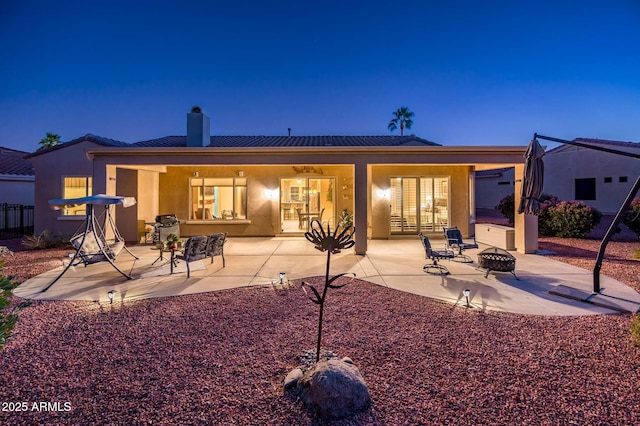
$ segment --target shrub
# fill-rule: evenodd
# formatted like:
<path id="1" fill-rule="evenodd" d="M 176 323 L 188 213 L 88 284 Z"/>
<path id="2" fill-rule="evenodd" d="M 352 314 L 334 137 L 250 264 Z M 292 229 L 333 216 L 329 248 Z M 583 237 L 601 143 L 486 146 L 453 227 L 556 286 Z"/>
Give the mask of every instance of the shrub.
<path id="1" fill-rule="evenodd" d="M 638 314 L 632 316 L 631 324 L 630 326 L 631 338 L 633 342 L 636 346 L 640 346 L 640 315 Z"/>
<path id="2" fill-rule="evenodd" d="M 598 210 L 581 202 L 571 201 L 562 201 L 548 208 L 549 220 L 548 224 L 553 235 L 564 238 L 583 238 L 600 222 L 602 215 Z"/>
<path id="3" fill-rule="evenodd" d="M 640 238 L 640 198 L 635 198 L 631 203 L 630 207 L 623 219 L 623 223 L 629 227 L 629 229 L 636 233 Z"/>
<path id="4" fill-rule="evenodd" d="M 555 196 L 548 194 L 542 194 L 540 198 L 541 206 L 540 211 L 538 217 L 538 231 L 540 235 L 549 236 L 555 235 L 552 226 L 550 211 L 550 208 L 558 204 L 560 200 Z"/>
<path id="5" fill-rule="evenodd" d="M 513 225 L 514 221 L 515 209 L 514 194 L 509 194 L 500 200 L 499 204 L 494 208 L 501 212 L 505 218 L 507 218 L 509 225 Z"/>
<path id="6" fill-rule="evenodd" d="M 13 277 L 5 277 L 1 273 L 4 261 L 0 260 L 0 350 L 1 350 L 18 319 L 16 312 L 24 307 L 29 305 L 29 302 L 23 302 L 13 308 L 10 312 L 5 314 L 5 310 L 10 304 L 10 298 L 13 289 L 17 287 L 19 283 L 13 281 Z"/>
<path id="7" fill-rule="evenodd" d="M 39 235 L 35 235 L 25 236 L 22 241 L 22 245 L 30 249 L 39 249 L 54 248 L 68 246 L 70 238 L 68 235 L 61 235 L 63 234 L 53 235 L 50 231 L 46 230 Z"/>

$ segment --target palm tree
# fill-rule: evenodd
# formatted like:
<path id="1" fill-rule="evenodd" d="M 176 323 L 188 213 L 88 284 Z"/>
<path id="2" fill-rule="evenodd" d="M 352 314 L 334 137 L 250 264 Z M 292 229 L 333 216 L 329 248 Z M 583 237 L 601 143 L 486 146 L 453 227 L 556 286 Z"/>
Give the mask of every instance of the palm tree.
<path id="1" fill-rule="evenodd" d="M 413 122 L 412 118 L 416 115 L 413 112 L 409 111 L 408 107 L 402 107 L 393 113 L 394 117 L 390 122 L 388 126 L 388 129 L 393 132 L 397 129 L 399 124 L 400 131 L 400 135 L 403 136 L 404 128 L 411 129 Z"/>
<path id="2" fill-rule="evenodd" d="M 38 143 L 42 146 L 38 149 L 40 150 L 44 149 L 57 145 L 60 141 L 60 137 L 59 135 L 48 132 L 47 132 L 45 137 Z"/>

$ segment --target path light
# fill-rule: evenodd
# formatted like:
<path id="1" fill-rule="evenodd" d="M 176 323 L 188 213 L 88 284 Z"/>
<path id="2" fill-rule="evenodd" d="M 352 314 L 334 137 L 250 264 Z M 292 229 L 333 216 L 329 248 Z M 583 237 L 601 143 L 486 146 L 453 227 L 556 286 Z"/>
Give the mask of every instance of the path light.
<path id="1" fill-rule="evenodd" d="M 463 292 L 464 297 L 465 295 L 466 301 L 466 306 L 469 307 L 470 307 L 469 303 L 470 289 L 464 289 Z"/>
<path id="2" fill-rule="evenodd" d="M 281 272 L 279 273 L 280 285 L 283 285 L 286 277 L 286 273 L 285 272 Z"/>
<path id="3" fill-rule="evenodd" d="M 115 295 L 116 292 L 114 290 L 110 290 L 107 294 L 107 295 L 110 300 L 110 304 L 112 304 L 114 299 Z"/>

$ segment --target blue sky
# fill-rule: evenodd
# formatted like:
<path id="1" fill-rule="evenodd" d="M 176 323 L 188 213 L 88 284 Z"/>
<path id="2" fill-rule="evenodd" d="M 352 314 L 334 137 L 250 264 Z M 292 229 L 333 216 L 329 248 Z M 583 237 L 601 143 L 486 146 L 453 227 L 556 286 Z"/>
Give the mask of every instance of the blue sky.
<path id="1" fill-rule="evenodd" d="M 46 132 L 58 133 L 65 142 L 89 133 L 129 142 L 186 133 L 186 113 L 197 104 L 210 116 L 212 135 L 285 135 L 290 126 L 294 135 L 385 135 L 392 111 L 406 105 L 416 114 L 412 134 L 446 145 L 526 145 L 534 132 L 564 139 L 579 137 L 640 141 L 640 0 L 580 1 L 333 1 L 137 1 L 123 2 L 3 0 L 0 10 L 0 145 L 33 152 Z"/>

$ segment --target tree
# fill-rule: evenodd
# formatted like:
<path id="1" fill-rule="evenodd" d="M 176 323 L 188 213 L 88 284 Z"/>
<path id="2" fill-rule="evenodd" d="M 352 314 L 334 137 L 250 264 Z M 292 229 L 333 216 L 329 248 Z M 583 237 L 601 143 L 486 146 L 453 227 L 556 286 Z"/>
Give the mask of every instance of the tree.
<path id="1" fill-rule="evenodd" d="M 52 147 L 56 145 L 60 142 L 60 136 L 56 134 L 48 132 L 47 132 L 45 137 L 38 143 L 42 146 L 38 149 L 40 150 Z"/>
<path id="2" fill-rule="evenodd" d="M 412 118 L 416 115 L 413 112 L 409 111 L 408 107 L 402 107 L 393 113 L 394 117 L 390 122 L 387 128 L 392 132 L 399 128 L 400 128 L 400 135 L 403 136 L 404 128 L 411 129 L 413 122 Z"/>

